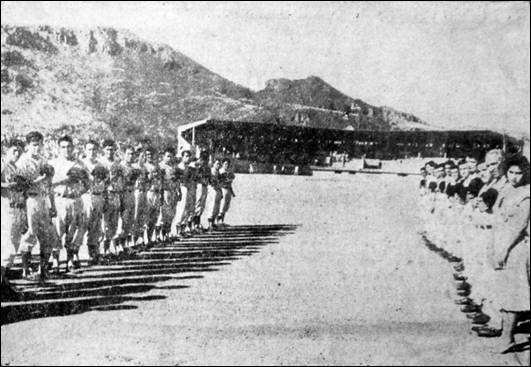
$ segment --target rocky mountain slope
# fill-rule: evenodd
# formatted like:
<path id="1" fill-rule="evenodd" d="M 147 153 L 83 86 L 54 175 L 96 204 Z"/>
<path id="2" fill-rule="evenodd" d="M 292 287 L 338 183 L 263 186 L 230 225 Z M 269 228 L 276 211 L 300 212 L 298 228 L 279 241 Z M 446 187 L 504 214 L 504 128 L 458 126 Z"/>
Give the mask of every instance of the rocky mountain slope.
<path id="1" fill-rule="evenodd" d="M 91 30 L 77 30 L 44 26 L 22 27 L 1 25 L 1 65 L 2 133 L 19 133 L 35 128 L 53 132 L 67 132 L 83 136 L 99 136 L 110 133 L 119 138 L 147 136 L 159 140 L 173 139 L 180 124 L 206 118 L 229 119 L 345 129 L 427 129 L 426 124 L 413 115 L 398 112 L 386 107 L 376 107 L 345 95 L 317 77 L 295 80 L 280 79 L 268 81 L 264 89 L 256 92 L 223 78 L 168 46 L 147 42 L 125 30 L 98 28 Z"/>

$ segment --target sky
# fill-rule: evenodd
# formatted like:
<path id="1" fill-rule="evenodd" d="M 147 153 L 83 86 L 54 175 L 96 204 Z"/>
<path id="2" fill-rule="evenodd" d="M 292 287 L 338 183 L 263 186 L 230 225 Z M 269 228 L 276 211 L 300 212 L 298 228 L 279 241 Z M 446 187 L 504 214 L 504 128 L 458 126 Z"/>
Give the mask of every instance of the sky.
<path id="1" fill-rule="evenodd" d="M 529 136 L 530 106 L 530 6 L 528 2 L 471 2 L 439 3 L 288 2 L 2 2 L 2 24 L 23 25 L 43 24 L 81 28 L 104 26 L 128 29 L 146 40 L 167 44 L 224 77 L 254 90 L 263 89 L 267 80 L 278 78 L 300 79 L 312 75 L 318 76 L 347 95 L 378 106 L 387 106 L 416 115 L 432 125 L 455 129 L 467 128 L 504 130 Z"/>

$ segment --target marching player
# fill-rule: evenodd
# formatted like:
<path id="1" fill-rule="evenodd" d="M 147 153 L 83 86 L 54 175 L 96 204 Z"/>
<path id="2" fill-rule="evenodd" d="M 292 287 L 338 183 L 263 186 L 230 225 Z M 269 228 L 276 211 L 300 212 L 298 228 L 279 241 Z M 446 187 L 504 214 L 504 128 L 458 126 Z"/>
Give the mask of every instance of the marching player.
<path id="1" fill-rule="evenodd" d="M 180 199 L 180 193 L 178 172 L 173 162 L 175 154 L 175 149 L 169 147 L 164 150 L 162 161 L 160 164 L 160 168 L 163 176 L 162 179 L 163 184 L 162 189 L 161 218 L 161 240 L 163 241 L 167 240 L 170 233 L 172 222 L 174 216 L 177 203 Z"/>
<path id="2" fill-rule="evenodd" d="M 223 196 L 220 183 L 220 177 L 221 159 L 215 159 L 211 169 L 208 189 L 209 191 L 207 197 L 206 205 L 206 209 L 208 224 L 208 229 L 211 233 L 216 227 L 215 223 L 218 215 L 219 214 L 220 204 Z"/>
<path id="3" fill-rule="evenodd" d="M 146 203 L 145 222 L 146 220 L 147 239 L 149 245 L 152 241 L 153 234 L 159 229 L 156 226 L 159 218 L 160 212 L 162 189 L 162 175 L 158 164 L 155 158 L 155 150 L 151 147 L 146 148 L 146 159 L 145 168 L 147 172 L 147 184 Z"/>
<path id="4" fill-rule="evenodd" d="M 189 196 L 186 200 L 188 205 L 186 209 L 186 225 L 189 233 L 192 234 L 196 232 L 195 228 L 193 223 L 195 210 L 197 197 L 197 188 L 199 181 L 197 163 L 197 159 L 192 157 L 188 166 L 189 170 L 189 185 L 188 194 Z"/>
<path id="5" fill-rule="evenodd" d="M 198 183 L 197 188 L 195 209 L 193 219 L 193 224 L 196 229 L 201 231 L 203 229 L 201 225 L 201 217 L 205 209 L 208 193 L 208 188 L 210 180 L 211 172 L 210 168 L 208 165 L 208 153 L 204 151 L 200 155 L 197 166 L 197 175 Z"/>
<path id="6" fill-rule="evenodd" d="M 131 244 L 134 245 L 134 235 L 136 231 L 135 224 L 136 224 L 135 217 L 136 205 L 135 192 L 136 190 L 138 177 L 141 172 L 134 164 L 135 156 L 135 149 L 131 146 L 126 146 L 124 149 L 124 159 L 122 164 L 122 168 L 124 175 L 124 187 L 122 201 L 122 210 L 121 214 L 122 224 L 122 235 L 120 242 L 124 249 L 128 249 Z"/>
<path id="7" fill-rule="evenodd" d="M 79 256 L 74 265 L 74 256 L 77 255 L 83 240 L 83 202 L 81 197 L 89 188 L 89 178 L 87 170 L 83 163 L 76 158 L 73 154 L 73 142 L 71 136 L 65 135 L 58 140 L 59 152 L 59 157 L 50 161 L 55 172 L 52 182 L 52 186 L 55 197 L 55 202 L 57 214 L 54 220 L 56 227 L 57 233 L 67 253 L 67 263 L 66 270 L 69 271 L 79 266 Z M 59 271 L 59 253 L 56 249 L 53 253 L 55 270 Z"/>
<path id="8" fill-rule="evenodd" d="M 232 197 L 236 197 L 232 187 L 232 184 L 235 178 L 234 173 L 230 170 L 231 166 L 231 162 L 228 158 L 224 158 L 222 162 L 222 166 L 220 170 L 220 180 L 222 191 L 222 198 L 220 212 L 218 216 L 218 224 L 225 226 L 224 220 L 225 216 L 229 209 Z"/>
<path id="9" fill-rule="evenodd" d="M 107 182 L 106 198 L 105 198 L 103 214 L 104 240 L 104 256 L 109 255 L 111 242 L 114 243 L 114 247 L 117 254 L 120 252 L 120 246 L 117 242 L 118 234 L 118 222 L 121 210 L 121 205 L 123 189 L 123 171 L 121 165 L 115 158 L 115 142 L 111 139 L 106 139 L 102 145 L 104 155 L 100 160 L 100 164 L 104 166 L 109 173 L 109 178 Z"/>
<path id="10" fill-rule="evenodd" d="M 180 187 L 181 193 L 181 199 L 176 206 L 176 212 L 174 221 L 176 228 L 177 236 L 184 237 L 188 235 L 185 232 L 189 214 L 193 209 L 195 205 L 195 201 L 192 201 L 192 194 L 190 191 L 195 188 L 195 182 L 193 177 L 193 173 L 189 165 L 191 158 L 191 153 L 188 149 L 181 152 L 181 161 L 178 166 L 181 177 L 181 183 Z"/>
<path id="11" fill-rule="evenodd" d="M 143 245 L 144 243 L 144 235 L 146 223 L 147 194 L 148 176 L 145 166 L 145 152 L 141 146 L 137 150 L 137 154 L 138 158 L 136 163 L 132 166 L 139 172 L 135 183 L 135 202 L 134 225 L 134 231 L 132 240 L 134 244 Z"/>
<path id="12" fill-rule="evenodd" d="M 87 245 L 89 257 L 89 264 L 98 264 L 100 255 L 100 242 L 102 238 L 102 219 L 106 194 L 107 182 L 109 178 L 108 170 L 99 162 L 98 157 L 99 143 L 94 140 L 89 140 L 85 146 L 85 159 L 81 160 L 89 172 L 90 184 L 89 190 L 82 196 L 84 215 L 84 232 L 85 238 L 84 240 Z"/>
<path id="13" fill-rule="evenodd" d="M 42 158 L 43 134 L 34 131 L 27 134 L 26 138 L 27 148 L 27 152 L 23 154 L 17 162 L 16 165 L 19 170 L 20 175 L 28 181 L 29 186 L 26 192 L 26 207 L 28 230 L 22 235 L 20 251 L 21 252 L 23 267 L 23 276 L 29 277 L 29 265 L 31 258 L 31 252 L 34 246 L 40 244 L 40 268 L 38 276 L 40 281 L 45 281 L 48 276 L 48 260 L 53 250 L 60 250 L 60 242 L 56 230 L 51 218 L 56 216 L 56 210 L 54 196 L 51 190 L 51 180 L 54 174 L 53 167 L 49 166 Z"/>
<path id="14" fill-rule="evenodd" d="M 24 192 L 27 187 L 27 183 L 18 175 L 18 169 L 15 164 L 20 157 L 24 149 L 24 143 L 20 140 L 14 139 L 7 142 L 6 147 L 7 149 L 5 162 L 2 162 L 1 173 L 1 208 L 2 212 L 1 239 L 1 254 L 2 258 L 1 265 L 2 300 L 18 298 L 16 291 L 11 287 L 8 280 L 5 276 L 5 272 L 13 263 L 14 258 L 19 249 L 21 236 L 27 229 L 27 221 L 25 207 L 25 199 Z"/>

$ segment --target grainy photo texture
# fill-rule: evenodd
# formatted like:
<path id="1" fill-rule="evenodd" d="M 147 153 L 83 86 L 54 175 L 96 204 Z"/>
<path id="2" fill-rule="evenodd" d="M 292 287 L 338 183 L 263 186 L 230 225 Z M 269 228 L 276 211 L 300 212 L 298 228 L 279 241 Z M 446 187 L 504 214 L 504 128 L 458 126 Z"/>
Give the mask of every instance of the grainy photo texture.
<path id="1" fill-rule="evenodd" d="M 530 341 L 530 2 L 83 2 L 29 2 L 1 1 L 1 365 L 529 365 Z"/>

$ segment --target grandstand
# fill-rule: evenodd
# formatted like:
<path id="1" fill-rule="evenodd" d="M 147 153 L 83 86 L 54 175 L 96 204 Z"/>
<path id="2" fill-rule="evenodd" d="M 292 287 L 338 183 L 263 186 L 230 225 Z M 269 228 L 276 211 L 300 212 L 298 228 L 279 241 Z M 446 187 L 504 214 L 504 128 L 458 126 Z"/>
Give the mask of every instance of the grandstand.
<path id="1" fill-rule="evenodd" d="M 304 167 L 321 162 L 323 157 L 329 156 L 335 152 L 348 154 L 350 158 L 401 159 L 413 157 L 445 157 L 452 158 L 464 156 L 471 151 L 477 151 L 482 155 L 488 150 L 496 147 L 503 148 L 509 152 L 521 151 L 523 145 L 523 141 L 488 130 L 446 131 L 439 130 L 425 131 L 390 131 L 346 130 L 306 127 L 291 125 L 208 119 L 179 126 L 179 147 L 197 147 L 201 150 L 207 150 L 216 156 L 228 156 L 259 165 L 283 165 Z"/>

